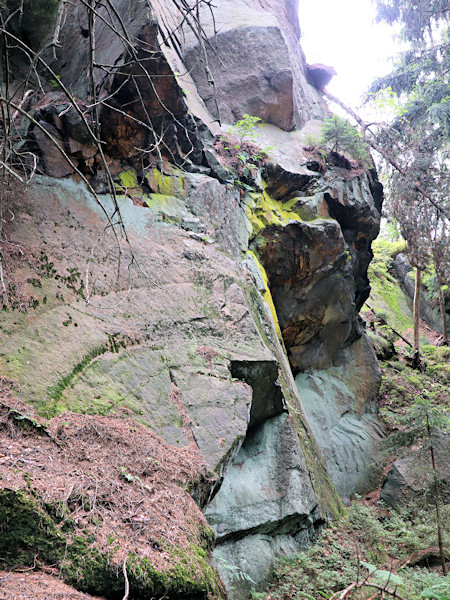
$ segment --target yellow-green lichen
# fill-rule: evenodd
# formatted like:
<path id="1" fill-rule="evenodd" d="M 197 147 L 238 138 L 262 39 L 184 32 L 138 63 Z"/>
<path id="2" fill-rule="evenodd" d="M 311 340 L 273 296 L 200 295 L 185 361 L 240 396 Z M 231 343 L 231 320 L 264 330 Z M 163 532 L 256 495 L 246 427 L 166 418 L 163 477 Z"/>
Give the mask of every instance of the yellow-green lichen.
<path id="1" fill-rule="evenodd" d="M 134 189 L 139 188 L 139 184 L 138 184 L 136 171 L 133 169 L 129 169 L 121 172 L 118 175 L 120 182 L 121 183 L 117 186 L 118 190 L 122 190 L 124 191 L 130 189 Z"/>
<path id="2" fill-rule="evenodd" d="M 182 201 L 175 197 L 170 195 L 152 193 L 144 195 L 143 198 L 149 208 L 155 213 L 161 215 L 161 219 L 166 222 L 177 224 L 181 223 L 184 206 Z"/>
<path id="3" fill-rule="evenodd" d="M 283 226 L 293 221 L 302 222 L 301 218 L 292 208 L 299 199 L 295 197 L 284 203 L 282 203 L 270 197 L 265 189 L 260 193 L 250 193 L 250 199 L 247 201 L 246 212 L 247 217 L 250 222 L 252 231 L 252 237 L 256 236 L 262 230 L 269 225 Z"/>
<path id="4" fill-rule="evenodd" d="M 156 168 L 146 173 L 145 177 L 151 189 L 154 193 L 166 196 L 183 196 L 184 192 L 184 176 L 181 172 L 173 170 L 175 171 L 170 174 L 164 173 Z"/>
<path id="5" fill-rule="evenodd" d="M 248 250 L 249 255 L 252 257 L 260 272 L 264 282 L 265 290 L 263 294 L 263 297 L 271 312 L 276 332 L 281 343 L 282 341 L 282 336 L 275 307 L 273 301 L 271 293 L 269 288 L 267 275 L 265 270 L 254 252 L 250 250 Z"/>

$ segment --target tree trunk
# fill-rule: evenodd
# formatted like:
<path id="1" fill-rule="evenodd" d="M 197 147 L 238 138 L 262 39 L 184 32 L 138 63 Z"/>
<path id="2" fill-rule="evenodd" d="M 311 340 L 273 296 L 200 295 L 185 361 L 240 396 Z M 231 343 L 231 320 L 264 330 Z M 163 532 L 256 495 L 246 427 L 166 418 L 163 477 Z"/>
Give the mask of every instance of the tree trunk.
<path id="1" fill-rule="evenodd" d="M 428 439 L 429 437 L 430 450 L 432 467 L 433 471 L 435 504 L 437 523 L 437 529 L 439 550 L 442 569 L 444 577 L 447 575 L 447 572 L 442 532 L 442 527 L 440 511 L 440 492 L 435 460 L 434 449 L 431 437 L 431 430 L 428 413 L 426 416 Z"/>
<path id="2" fill-rule="evenodd" d="M 415 287 L 413 309 L 414 333 L 414 344 L 413 367 L 417 369 L 420 365 L 420 300 L 421 278 L 421 273 L 420 269 L 416 267 L 415 272 Z"/>
<path id="3" fill-rule="evenodd" d="M 444 300 L 443 294 L 441 289 L 439 276 L 437 278 L 437 286 L 440 310 L 443 326 L 443 344 L 448 346 L 448 332 L 446 316 Z"/>

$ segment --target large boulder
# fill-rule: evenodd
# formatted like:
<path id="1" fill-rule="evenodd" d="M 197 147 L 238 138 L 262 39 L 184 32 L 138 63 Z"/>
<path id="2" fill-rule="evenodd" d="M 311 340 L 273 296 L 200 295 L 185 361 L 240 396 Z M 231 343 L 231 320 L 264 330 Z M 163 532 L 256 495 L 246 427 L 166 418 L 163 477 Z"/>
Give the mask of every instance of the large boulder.
<path id="1" fill-rule="evenodd" d="M 388 505 L 396 509 L 412 503 L 419 505 L 423 502 L 434 502 L 435 491 L 430 452 L 429 448 L 415 448 L 408 455 L 395 460 L 386 476 L 382 486 L 380 498 Z M 433 441 L 437 475 L 439 482 L 439 486 L 445 502 L 450 501 L 450 485 L 449 444 L 448 435 L 440 434 Z"/>
<path id="2" fill-rule="evenodd" d="M 222 0 L 214 14 L 215 32 L 208 20 L 204 25 L 208 34 L 209 47 L 207 53 L 195 37 L 185 45 L 183 51 L 184 60 L 193 77 L 199 92 L 212 115 L 227 123 L 232 123 L 241 118 L 245 113 L 256 116 L 285 130 L 291 129 L 294 125 L 293 79 L 287 46 L 276 20 L 271 14 L 252 9 L 243 1 Z M 202 10 L 202 16 L 206 17 L 208 11 Z"/>
<path id="3" fill-rule="evenodd" d="M 200 5 L 200 21 L 207 41 L 200 44 L 199 37 L 193 33 L 186 24 L 183 28 L 183 38 L 181 42 L 184 60 L 206 105 L 213 116 L 227 123 L 233 123 L 246 113 L 256 116 L 285 130 L 301 125 L 313 115 L 319 116 L 324 113 L 315 91 L 307 85 L 301 68 L 302 58 L 298 43 L 295 10 L 288 2 L 281 12 L 279 7 L 270 3 L 250 2 L 243 0 L 221 0 L 213 14 L 206 5 Z M 304 101 L 308 93 L 308 102 Z"/>
<path id="4" fill-rule="evenodd" d="M 301 221 L 288 224 L 282 228 L 266 227 L 261 235 L 261 256 L 268 275 L 272 294 L 284 340 L 295 373 L 313 366 L 320 368 L 329 366 L 337 351 L 346 343 L 352 332 L 354 321 L 354 282 L 345 251 L 345 243 L 338 223 L 331 220 L 314 219 L 311 223 Z"/>

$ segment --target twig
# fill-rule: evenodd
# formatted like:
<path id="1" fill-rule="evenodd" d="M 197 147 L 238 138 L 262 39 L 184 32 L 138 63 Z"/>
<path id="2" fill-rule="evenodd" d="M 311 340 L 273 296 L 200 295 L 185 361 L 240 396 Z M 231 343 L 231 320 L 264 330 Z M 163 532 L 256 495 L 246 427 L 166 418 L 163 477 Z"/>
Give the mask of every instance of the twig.
<path id="1" fill-rule="evenodd" d="M 8 292 L 5 284 L 3 272 L 3 265 L 2 267 L 3 259 L 1 251 L 0 254 L 0 280 L 3 291 L 4 298 L 4 302 L 6 306 L 9 306 L 9 301 Z"/>
<path id="2" fill-rule="evenodd" d="M 124 559 L 123 566 L 122 568 L 125 580 L 125 593 L 122 600 L 127 600 L 129 596 L 129 583 L 126 566 L 126 556 Z"/>

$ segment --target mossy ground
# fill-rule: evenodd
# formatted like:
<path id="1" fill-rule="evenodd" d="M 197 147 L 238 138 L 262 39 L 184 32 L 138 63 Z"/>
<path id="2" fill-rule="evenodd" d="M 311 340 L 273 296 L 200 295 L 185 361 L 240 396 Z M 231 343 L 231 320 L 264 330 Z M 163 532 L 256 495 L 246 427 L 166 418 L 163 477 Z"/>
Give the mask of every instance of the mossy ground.
<path id="1" fill-rule="evenodd" d="M 445 346 L 440 347 L 425 345 L 421 347 L 422 359 L 422 369 L 418 370 L 411 367 L 411 349 L 399 349 L 391 358 L 380 363 L 383 375 L 379 398 L 380 404 L 379 411 L 382 418 L 391 430 L 395 430 L 402 426 L 402 420 L 418 398 L 424 398 L 431 406 L 444 407 L 448 401 L 448 387 L 450 379 L 450 348 Z"/>
<path id="2" fill-rule="evenodd" d="M 8 460 L 0 463 L 0 555 L 9 568 L 41 569 L 53 564 L 65 581 L 82 591 L 115 600 L 123 597 L 125 582 L 123 567 L 125 563 L 132 598 L 221 598 L 220 582 L 209 563 L 212 532 L 186 489 L 204 475 L 201 458 L 194 448 L 175 449 L 141 425 L 122 419 L 91 417 L 66 413 L 44 425 L 38 416 L 28 407 L 13 398 L 16 408 L 0 403 L 0 448 L 8 447 Z"/>
<path id="3" fill-rule="evenodd" d="M 450 597 L 450 578 L 445 578 L 436 571 L 412 566 L 420 555 L 420 550 L 436 545 L 436 522 L 428 509 L 405 510 L 401 513 L 389 511 L 381 505 L 371 506 L 356 500 L 341 521 L 324 531 L 314 545 L 303 552 L 281 560 L 276 565 L 273 584 L 266 594 L 254 594 L 254 599 L 289 600 L 315 600 L 335 598 L 353 582 L 362 581 L 368 576 L 367 583 L 395 588 L 400 596 L 409 600 L 419 600 L 426 598 L 445 600 Z M 356 600 L 378 600 L 391 597 L 374 588 L 363 587 L 352 596 Z M 443 514 L 448 529 L 450 522 L 450 509 Z M 376 569 L 375 573 L 369 577 L 369 571 Z"/>

